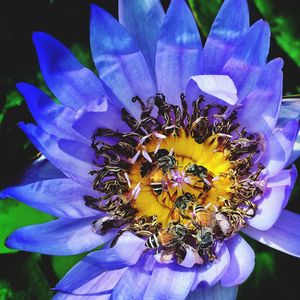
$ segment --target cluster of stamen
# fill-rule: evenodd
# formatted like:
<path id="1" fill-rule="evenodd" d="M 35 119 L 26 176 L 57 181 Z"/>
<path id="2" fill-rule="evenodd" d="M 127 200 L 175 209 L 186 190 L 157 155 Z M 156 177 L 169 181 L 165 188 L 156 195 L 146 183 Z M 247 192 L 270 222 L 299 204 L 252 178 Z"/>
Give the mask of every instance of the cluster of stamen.
<path id="1" fill-rule="evenodd" d="M 97 169 L 90 172 L 95 178 L 93 188 L 100 193 L 98 198 L 86 196 L 85 201 L 88 206 L 107 213 L 105 217 L 94 222 L 93 228 L 96 233 L 101 234 L 112 228 L 119 228 L 119 232 L 111 244 L 113 248 L 122 232 L 129 231 L 145 239 L 146 247 L 159 253 L 162 261 L 176 260 L 180 263 L 184 260 L 188 247 L 196 254 L 198 263 L 202 263 L 207 260 L 213 261 L 217 257 L 216 249 L 220 243 L 234 235 L 247 224 L 246 220 L 255 216 L 256 208 L 255 200 L 264 192 L 264 181 L 260 178 L 263 166 L 255 163 L 255 159 L 260 150 L 261 140 L 257 134 L 248 134 L 239 124 L 236 119 L 236 111 L 220 105 L 206 105 L 202 96 L 193 102 L 192 113 L 189 112 L 185 97 L 181 94 L 181 107 L 167 103 L 163 94 L 158 94 L 145 103 L 138 97 L 133 98 L 133 102 L 138 102 L 142 109 L 141 120 L 137 120 L 124 109 L 122 111 L 123 120 L 132 131 L 123 133 L 100 127 L 93 137 L 92 146 L 96 154 L 95 164 Z M 155 106 L 158 114 L 153 116 Z"/>

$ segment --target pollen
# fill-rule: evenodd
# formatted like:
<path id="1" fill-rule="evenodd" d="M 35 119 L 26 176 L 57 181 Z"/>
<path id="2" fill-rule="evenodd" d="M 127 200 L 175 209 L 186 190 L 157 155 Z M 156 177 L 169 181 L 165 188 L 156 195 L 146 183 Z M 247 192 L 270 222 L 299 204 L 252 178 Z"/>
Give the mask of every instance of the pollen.
<path id="1" fill-rule="evenodd" d="M 93 188 L 100 193 L 98 198 L 86 196 L 85 201 L 88 206 L 107 213 L 105 217 L 98 220 L 93 224 L 93 230 L 100 235 L 111 228 L 119 228 L 119 232 L 111 244 L 113 248 L 122 232 L 129 231 L 145 239 L 145 246 L 150 250 L 161 254 L 162 260 L 177 260 L 178 264 L 184 260 L 188 247 L 198 257 L 197 262 L 212 261 L 217 258 L 216 248 L 248 224 L 246 220 L 255 216 L 257 206 L 255 202 L 264 191 L 264 183 L 261 174 L 264 167 L 256 162 L 262 146 L 261 137 L 254 133 L 248 133 L 236 120 L 237 110 L 228 110 L 226 106 L 205 104 L 205 99 L 201 95 L 192 105 L 193 110 L 190 115 L 184 94 L 181 95 L 181 107 L 167 103 L 164 95 L 159 94 L 148 99 L 146 104 L 138 97 L 131 99 L 141 105 L 141 120 L 134 119 L 124 108 L 121 115 L 131 131 L 122 133 L 99 127 L 92 140 L 92 146 L 96 155 L 95 163 L 96 169 L 90 172 L 95 178 Z M 154 117 L 154 105 L 157 112 Z"/>

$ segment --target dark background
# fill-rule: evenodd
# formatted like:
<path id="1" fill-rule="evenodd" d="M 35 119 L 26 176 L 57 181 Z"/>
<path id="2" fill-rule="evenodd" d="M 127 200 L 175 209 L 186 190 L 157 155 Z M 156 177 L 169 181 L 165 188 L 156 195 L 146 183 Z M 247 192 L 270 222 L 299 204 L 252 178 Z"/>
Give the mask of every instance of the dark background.
<path id="1" fill-rule="evenodd" d="M 117 0 L 84 1 L 58 0 L 23 0 L 1 1 L 0 8 L 1 35 L 0 76 L 0 109 L 2 116 L 0 127 L 1 147 L 2 151 L 0 163 L 1 176 L 0 189 L 8 185 L 15 184 L 22 173 L 32 162 L 37 152 L 16 125 L 21 120 L 28 122 L 32 120 L 25 104 L 16 92 L 14 87 L 17 82 L 23 81 L 32 82 L 45 88 L 39 75 L 39 68 L 34 48 L 31 39 L 32 31 L 45 31 L 62 41 L 66 46 L 74 48 L 78 54 L 82 54 L 82 62 L 93 68 L 89 55 L 84 56 L 82 50 L 89 51 L 89 25 L 90 3 L 98 4 L 117 17 Z M 9 254 L 0 254 L 0 299 L 48 299 L 51 295 L 49 289 L 53 287 L 62 273 L 54 262 L 55 259 L 49 256 L 18 252 Z M 276 299 L 284 298 L 289 299 L 297 299 L 298 285 L 298 274 L 300 270 L 300 260 L 270 249 L 258 243 L 250 242 L 257 253 L 256 268 L 252 275 L 240 289 L 238 299 L 261 299 L 266 297 Z M 284 88 L 285 94 L 297 93 L 300 85 L 300 73 L 296 63 L 288 56 L 272 37 L 270 59 L 279 56 L 285 59 L 284 76 Z M 276 9 L 275 13 L 289 12 L 290 22 L 294 21 L 293 16 L 298 16 L 297 1 L 285 0 L 287 1 L 272 1 Z M 248 1 L 252 22 L 264 17 L 258 9 L 254 1 Z M 294 193 L 288 208 L 300 214 L 299 204 L 295 201 L 299 198 L 299 181 L 298 187 Z M 163 5 L 167 8 L 169 1 L 164 0 Z M 298 32 L 300 28 L 299 23 L 295 23 Z"/>

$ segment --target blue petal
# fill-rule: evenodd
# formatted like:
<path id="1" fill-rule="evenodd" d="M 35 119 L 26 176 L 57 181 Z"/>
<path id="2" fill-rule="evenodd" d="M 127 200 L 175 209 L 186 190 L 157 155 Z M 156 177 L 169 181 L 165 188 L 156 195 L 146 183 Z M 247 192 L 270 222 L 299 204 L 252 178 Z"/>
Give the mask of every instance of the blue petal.
<path id="1" fill-rule="evenodd" d="M 192 285 L 195 277 L 195 267 L 187 268 L 180 266 L 176 263 L 168 264 L 164 264 L 156 263 L 151 278 L 144 295 L 144 299 L 163 299 L 178 300 L 185 299 L 190 291 Z"/>
<path id="2" fill-rule="evenodd" d="M 279 123 L 282 124 L 286 124 L 289 120 L 294 119 L 300 120 L 300 98 L 289 98 L 287 99 L 283 99 L 282 101 L 282 105 L 280 109 L 279 119 Z"/>
<path id="3" fill-rule="evenodd" d="M 213 262 L 209 262 L 204 265 L 201 266 L 196 269 L 196 274 L 191 291 L 195 290 L 198 286 L 202 288 L 211 287 L 215 285 L 223 276 L 229 266 L 230 260 L 230 255 L 227 246 L 224 244 L 221 249 L 220 253 L 218 253 L 218 258 L 217 260 Z"/>
<path id="4" fill-rule="evenodd" d="M 250 93 L 246 99 L 242 101 L 242 106 L 238 113 L 238 120 L 242 127 L 246 127 L 247 131 L 258 132 L 266 136 L 270 135 L 277 122 L 281 102 L 282 92 L 282 84 L 283 76 L 282 71 L 283 63 L 282 59 L 275 59 L 268 63 L 262 71 L 257 83 L 254 91 Z"/>
<path id="5" fill-rule="evenodd" d="M 255 256 L 254 252 L 247 242 L 243 238 L 236 234 L 235 236 L 228 240 L 226 243 L 230 253 L 230 264 L 222 279 L 221 280 L 221 284 L 226 287 L 236 286 L 242 283 L 249 277 L 253 270 L 255 262 Z"/>
<path id="6" fill-rule="evenodd" d="M 144 240 L 137 237 L 129 232 L 125 232 L 119 239 L 116 245 L 112 248 L 93 252 L 89 254 L 81 261 L 74 266 L 55 287 L 55 290 L 72 293 L 76 293 L 78 289 L 102 273 L 107 270 L 112 270 L 121 269 L 133 265 L 137 262 L 145 248 L 144 244 L 145 244 Z"/>
<path id="7" fill-rule="evenodd" d="M 86 143 L 90 144 L 90 141 L 86 139 L 77 133 L 72 127 L 74 120 L 76 112 L 69 108 L 63 105 L 59 105 L 55 103 L 52 99 L 43 92 L 34 86 L 30 84 L 24 83 L 20 83 L 16 86 L 22 95 L 23 95 L 34 118 L 37 123 L 46 133 L 55 135 L 62 138 L 72 139 L 76 139 Z"/>
<path id="8" fill-rule="evenodd" d="M 212 26 L 208 36 L 203 50 L 204 64 L 204 74 L 218 74 L 235 49 L 247 32 L 249 28 L 249 12 L 246 0 L 225 0 Z"/>
<path id="9" fill-rule="evenodd" d="M 124 269 L 120 269 L 98 273 L 101 274 L 91 279 L 82 285 L 71 293 L 66 293 L 60 292 L 56 294 L 52 300 L 70 300 L 74 299 L 83 300 L 109 300 L 111 296 L 111 293 L 119 280 L 123 275 L 127 268 L 122 268 Z M 77 276 L 79 276 L 84 280 L 89 274 L 79 272 Z"/>
<path id="10" fill-rule="evenodd" d="M 180 104 L 180 94 L 184 92 L 188 80 L 191 76 L 201 74 L 203 69 L 202 52 L 202 46 L 198 30 L 192 14 L 184 0 L 173 0 L 170 5 L 166 15 L 162 26 L 157 48 L 156 61 L 156 71 L 158 86 L 158 91 L 164 93 L 169 101 L 175 104 Z"/>
<path id="11" fill-rule="evenodd" d="M 258 206 L 256 212 L 255 217 L 249 219 L 247 223 L 251 226 L 257 229 L 262 230 L 267 230 L 271 228 L 275 223 L 279 217 L 283 209 L 286 205 L 290 197 L 297 175 L 297 170 L 294 165 L 293 168 L 289 170 L 283 170 L 273 177 L 269 179 L 267 184 L 266 189 L 262 198 L 255 202 Z"/>
<path id="12" fill-rule="evenodd" d="M 165 14 L 163 9 L 159 0 L 137 0 L 133 1 L 129 0 L 119 0 L 119 22 L 126 28 L 129 33 L 134 39 L 141 50 L 144 56 L 153 79 L 156 80 L 155 69 L 155 60 L 156 48 L 160 30 L 163 20 Z"/>
<path id="13" fill-rule="evenodd" d="M 268 246 L 293 256 L 300 257 L 300 230 L 299 232 L 300 224 L 300 215 L 286 210 L 283 210 L 278 220 L 271 229 L 265 231 L 261 231 L 256 229 L 252 227 L 246 227 L 242 231 L 252 238 Z"/>
<path id="14" fill-rule="evenodd" d="M 276 130 L 275 132 L 266 139 L 266 148 L 260 161 L 265 167 L 265 171 L 269 177 L 273 176 L 283 169 L 287 162 L 291 154 L 292 149 L 299 130 L 298 120 L 292 120 L 286 124 L 284 128 Z"/>
<path id="15" fill-rule="evenodd" d="M 116 232 L 112 231 L 102 236 L 97 234 L 92 231 L 92 223 L 95 219 L 95 217 L 90 218 L 78 219 L 60 219 L 37 225 L 28 226 L 18 229 L 10 235 L 6 241 L 7 247 L 13 248 L 25 251 L 36 252 L 51 255 L 72 255 L 82 253 L 93 249 L 111 239 Z"/>
<path id="16" fill-rule="evenodd" d="M 136 264 L 128 269 L 119 281 L 115 287 L 113 291 L 110 300 L 117 300 L 121 298 L 121 294 L 123 299 L 130 299 L 135 300 L 142 299 L 146 288 L 151 277 L 152 271 L 155 263 L 155 259 L 154 259 L 152 254 L 144 254 Z"/>
<path id="17" fill-rule="evenodd" d="M 86 188 L 82 186 L 70 179 L 64 178 L 60 179 L 55 179 L 35 182 L 30 184 L 6 188 L 6 189 L 0 192 L 0 198 L 12 197 L 37 209 L 47 213 L 56 217 L 75 218 L 83 218 L 101 214 L 100 212 L 85 205 L 84 196 L 87 195 L 97 197 L 99 194 L 94 191 L 90 188 Z"/>
<path id="18" fill-rule="evenodd" d="M 88 187 L 92 187 L 93 177 L 88 173 L 95 167 L 92 163 L 94 158 L 94 154 L 91 148 L 78 142 L 59 139 L 43 132 L 40 128 L 30 124 L 25 125 L 24 123 L 20 123 L 19 125 L 37 149 L 45 155 L 45 157 L 59 169 L 70 178 L 79 183 Z"/>
<path id="19" fill-rule="evenodd" d="M 238 96 L 240 100 L 244 99 L 254 88 L 262 67 L 265 65 L 269 49 L 270 37 L 270 32 L 269 25 L 263 21 L 258 21 L 251 27 L 241 42 L 236 48 L 232 56 L 226 63 L 221 72 L 222 74 L 229 75 L 235 83 L 238 91 Z"/>
<path id="20" fill-rule="evenodd" d="M 238 289 L 235 285 L 235 287 L 224 287 L 219 283 L 212 287 L 203 289 L 199 288 L 196 290 L 190 293 L 186 299 L 187 300 L 200 300 L 198 299 L 205 300 L 235 300 L 237 296 Z"/>
<path id="21" fill-rule="evenodd" d="M 137 95 L 143 99 L 147 99 L 155 94 L 156 90 L 143 55 L 133 40 L 122 26 L 110 15 L 102 9 L 92 4 L 91 9 L 90 40 L 93 59 L 100 75 L 100 77 L 129 111 L 133 116 L 138 117 L 140 113 L 138 107 L 131 104 L 131 99 Z"/>
<path id="22" fill-rule="evenodd" d="M 42 73 L 47 84 L 57 98 L 65 105 L 75 110 L 77 110 L 83 107 L 87 110 L 92 111 L 104 111 L 106 103 L 102 98 L 106 95 L 99 79 L 89 70 L 80 64 L 73 54 L 63 45 L 58 41 L 46 33 L 37 32 L 33 34 L 33 39 L 37 52 Z"/>
<path id="23" fill-rule="evenodd" d="M 291 155 L 286 165 L 287 166 L 288 166 L 298 159 L 300 156 L 300 131 L 299 131 L 293 147 Z"/>

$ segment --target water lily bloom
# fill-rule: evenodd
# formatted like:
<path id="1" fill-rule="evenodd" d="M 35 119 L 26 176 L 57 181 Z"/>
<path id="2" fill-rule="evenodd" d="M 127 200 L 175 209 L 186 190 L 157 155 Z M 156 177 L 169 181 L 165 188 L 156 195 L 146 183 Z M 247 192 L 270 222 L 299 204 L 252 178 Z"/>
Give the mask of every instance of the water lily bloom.
<path id="1" fill-rule="evenodd" d="M 72 268 L 56 286 L 54 299 L 235 299 L 238 286 L 248 278 L 254 267 L 255 254 L 240 232 L 264 244 L 294 256 L 300 257 L 300 216 L 285 209 L 297 176 L 297 169 L 291 164 L 299 155 L 299 122 L 299 103 L 297 99 L 286 101 L 282 100 L 283 61 L 279 58 L 267 62 L 270 37 L 269 25 L 261 20 L 250 26 L 246 0 L 225 0 L 214 22 L 203 48 L 193 15 L 184 0 L 172 0 L 166 14 L 158 0 L 119 0 L 119 22 L 97 5 L 91 6 L 90 40 L 92 55 L 99 77 L 79 63 L 69 50 L 54 38 L 43 32 L 34 32 L 33 39 L 43 76 L 48 86 L 60 103 L 54 102 L 38 88 L 22 82 L 16 86 L 26 100 L 36 123 L 19 125 L 31 141 L 43 155 L 33 166 L 22 185 L 7 188 L 1 193 L 1 197 L 12 197 L 57 218 L 47 223 L 29 226 L 16 230 L 6 241 L 7 247 L 51 255 L 71 255 L 92 251 Z"/>

